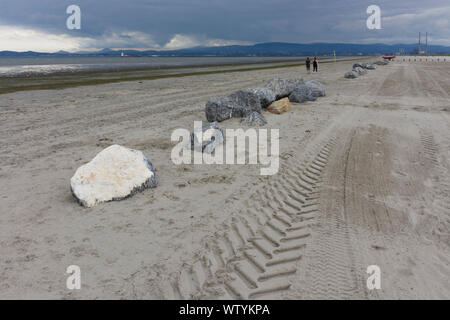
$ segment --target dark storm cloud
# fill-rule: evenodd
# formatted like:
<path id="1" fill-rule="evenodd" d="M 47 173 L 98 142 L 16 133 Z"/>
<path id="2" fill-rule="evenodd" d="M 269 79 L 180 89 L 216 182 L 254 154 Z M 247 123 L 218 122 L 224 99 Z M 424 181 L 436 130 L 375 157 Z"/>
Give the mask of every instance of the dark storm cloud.
<path id="1" fill-rule="evenodd" d="M 191 45 L 217 43 L 208 39 L 236 42 L 262 42 L 273 41 L 294 42 L 331 41 L 340 42 L 412 42 L 420 31 L 428 31 L 435 40 L 448 45 L 450 27 L 448 19 L 450 11 L 450 2 L 441 0 L 422 1 L 416 0 L 364 1 L 344 1 L 260 0 L 133 0 L 42 0 L 38 1 L 22 0 L 2 0 L 2 7 L 0 13 L 0 25 L 31 28 L 45 32 L 89 39 L 85 42 L 85 46 L 93 46 L 95 41 L 101 44 L 120 44 L 133 47 L 165 46 L 171 39 L 175 43 L 189 42 Z M 82 29 L 75 31 L 66 30 L 66 7 L 71 4 L 80 5 L 82 12 Z M 382 12 L 382 30 L 367 30 L 365 21 L 368 16 L 365 9 L 372 4 L 380 5 Z M 176 34 L 185 36 L 175 39 Z"/>

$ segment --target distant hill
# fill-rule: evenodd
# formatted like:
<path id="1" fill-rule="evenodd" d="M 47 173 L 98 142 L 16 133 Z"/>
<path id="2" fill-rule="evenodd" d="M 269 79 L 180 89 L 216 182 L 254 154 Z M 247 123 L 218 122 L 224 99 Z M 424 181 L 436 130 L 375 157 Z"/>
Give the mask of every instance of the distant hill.
<path id="1" fill-rule="evenodd" d="M 352 55 L 370 55 L 393 54 L 403 53 L 406 54 L 413 54 L 417 53 L 417 44 L 397 44 L 391 45 L 379 43 L 380 44 L 357 44 L 335 43 L 320 43 L 302 44 L 274 42 L 272 43 L 263 43 L 252 45 L 238 45 L 211 47 L 198 47 L 175 50 L 151 50 L 147 51 L 127 50 L 123 50 L 124 54 L 129 55 L 138 55 L 179 56 L 295 56 L 332 55 L 334 50 L 338 56 Z M 4 51 L 0 52 L 0 56 L 74 56 L 79 55 L 102 56 L 116 56 L 121 54 L 122 50 L 103 49 L 97 52 L 87 52 L 71 53 L 60 51 L 55 53 L 21 52 Z M 450 53 L 450 47 L 437 45 L 429 45 L 429 54 Z"/>

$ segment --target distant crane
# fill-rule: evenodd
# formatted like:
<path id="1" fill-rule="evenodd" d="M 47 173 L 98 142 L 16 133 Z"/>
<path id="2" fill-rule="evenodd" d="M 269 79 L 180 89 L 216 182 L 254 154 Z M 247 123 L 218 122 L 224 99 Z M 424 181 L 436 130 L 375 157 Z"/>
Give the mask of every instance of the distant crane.
<path id="1" fill-rule="evenodd" d="M 418 48 L 418 55 L 422 54 L 421 53 L 421 34 L 419 31 L 419 35 Z"/>
<path id="2" fill-rule="evenodd" d="M 426 36 L 425 51 L 422 51 L 421 46 L 421 32 L 419 32 L 418 49 L 417 54 L 420 55 L 424 54 L 427 55 L 429 54 L 428 37 L 428 32 L 426 32 Z"/>

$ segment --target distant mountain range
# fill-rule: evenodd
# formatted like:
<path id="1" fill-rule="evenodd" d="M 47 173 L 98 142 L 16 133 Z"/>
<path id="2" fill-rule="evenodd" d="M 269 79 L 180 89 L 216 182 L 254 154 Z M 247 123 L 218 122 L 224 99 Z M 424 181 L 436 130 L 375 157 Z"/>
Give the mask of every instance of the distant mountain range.
<path id="1" fill-rule="evenodd" d="M 395 44 L 391 45 L 385 44 L 357 44 L 335 43 L 316 43 L 306 44 L 284 43 L 261 43 L 253 45 L 239 45 L 208 47 L 197 47 L 175 50 L 149 50 L 145 51 L 129 50 L 123 50 L 124 55 L 139 55 L 146 56 L 150 55 L 163 56 L 246 56 L 294 56 L 333 55 L 334 50 L 338 56 L 353 55 L 392 54 L 417 54 L 417 44 Z M 0 51 L 0 56 L 8 56 L 12 57 L 21 56 L 76 56 L 80 55 L 99 56 L 117 56 L 121 54 L 122 50 L 103 49 L 97 52 L 81 52 L 71 53 L 63 51 L 59 51 L 54 53 L 42 53 L 30 51 L 24 52 L 4 51 Z M 429 54 L 450 53 L 450 47 L 437 45 L 429 45 Z"/>

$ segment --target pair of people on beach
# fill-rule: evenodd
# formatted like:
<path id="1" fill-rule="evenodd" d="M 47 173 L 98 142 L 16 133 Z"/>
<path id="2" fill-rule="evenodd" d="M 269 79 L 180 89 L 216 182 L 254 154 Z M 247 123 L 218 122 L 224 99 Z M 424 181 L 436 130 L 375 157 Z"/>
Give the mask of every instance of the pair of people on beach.
<path id="1" fill-rule="evenodd" d="M 313 64 L 313 72 L 318 72 L 318 61 L 317 57 L 314 57 Z M 307 57 L 306 62 L 306 68 L 308 73 L 310 73 L 310 69 L 311 61 L 309 57 Z"/>

